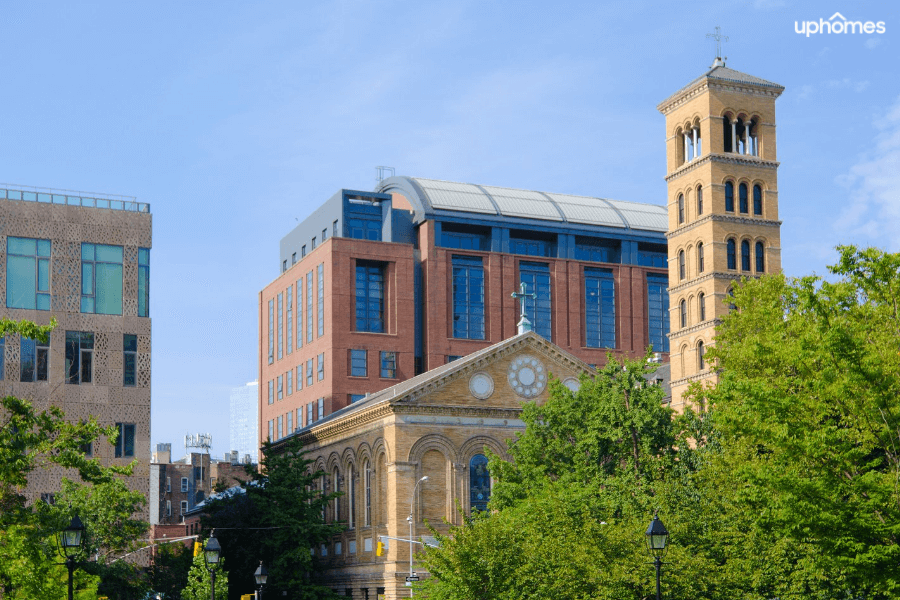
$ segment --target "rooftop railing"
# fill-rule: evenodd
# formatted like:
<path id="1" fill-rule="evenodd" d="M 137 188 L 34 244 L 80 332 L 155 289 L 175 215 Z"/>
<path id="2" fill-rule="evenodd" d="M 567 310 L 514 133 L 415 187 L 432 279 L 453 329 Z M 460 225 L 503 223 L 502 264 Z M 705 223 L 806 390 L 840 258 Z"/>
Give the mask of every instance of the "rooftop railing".
<path id="1" fill-rule="evenodd" d="M 9 184 L 0 183 L 0 199 L 18 200 L 60 205 L 67 205 L 145 213 L 150 213 L 150 204 L 137 202 L 135 197 L 118 195 L 83 192 Z"/>

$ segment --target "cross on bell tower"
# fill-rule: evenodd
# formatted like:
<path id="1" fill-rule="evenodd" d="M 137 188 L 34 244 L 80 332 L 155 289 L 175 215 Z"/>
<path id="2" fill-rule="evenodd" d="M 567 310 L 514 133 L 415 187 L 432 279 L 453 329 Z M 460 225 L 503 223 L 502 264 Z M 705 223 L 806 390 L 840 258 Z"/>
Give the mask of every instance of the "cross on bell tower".
<path id="1" fill-rule="evenodd" d="M 729 40 L 728 36 L 722 35 L 720 26 L 715 26 L 715 33 L 710 33 L 706 34 L 706 39 L 714 39 L 716 42 L 716 61 L 714 62 L 714 66 L 724 66 L 727 59 L 727 57 L 723 57 L 722 48 L 722 41 L 728 42 Z"/>

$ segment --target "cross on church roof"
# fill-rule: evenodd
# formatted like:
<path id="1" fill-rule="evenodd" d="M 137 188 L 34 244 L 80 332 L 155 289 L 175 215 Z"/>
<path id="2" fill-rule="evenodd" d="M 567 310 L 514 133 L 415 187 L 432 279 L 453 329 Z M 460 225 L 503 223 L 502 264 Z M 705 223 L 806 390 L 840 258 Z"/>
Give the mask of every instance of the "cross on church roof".
<path id="1" fill-rule="evenodd" d="M 728 42 L 729 40 L 728 36 L 722 35 L 720 26 L 715 26 L 715 33 L 710 33 L 706 34 L 706 39 L 714 39 L 716 42 L 716 57 L 717 61 L 723 59 L 722 48 L 722 41 Z"/>

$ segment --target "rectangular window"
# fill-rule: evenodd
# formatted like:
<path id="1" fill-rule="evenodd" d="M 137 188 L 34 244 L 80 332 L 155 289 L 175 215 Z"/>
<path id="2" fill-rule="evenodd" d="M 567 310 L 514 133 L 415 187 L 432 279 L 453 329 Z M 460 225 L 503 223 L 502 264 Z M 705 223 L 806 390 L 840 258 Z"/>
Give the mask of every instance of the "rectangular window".
<path id="1" fill-rule="evenodd" d="M 659 268 L 667 268 L 668 260 L 668 252 L 666 244 L 638 243 L 638 265 L 643 266 Z"/>
<path id="2" fill-rule="evenodd" d="M 317 265 L 317 337 L 324 335 L 324 264 Z"/>
<path id="3" fill-rule="evenodd" d="M 483 340 L 485 336 L 484 295 L 484 271 L 481 257 L 452 256 L 453 337 L 458 338 Z"/>
<path id="4" fill-rule="evenodd" d="M 317 357 L 317 380 L 322 381 L 325 376 L 325 353 L 320 353 Z"/>
<path id="5" fill-rule="evenodd" d="M 555 255 L 556 245 L 554 242 L 555 236 L 525 236 L 525 232 L 522 232 L 521 237 L 511 235 L 509 243 L 510 253 L 542 257 L 551 257 Z"/>
<path id="6" fill-rule="evenodd" d="M 24 382 L 47 381 L 48 377 L 49 351 L 49 345 L 27 338 L 21 338 L 20 347 L 20 381 Z"/>
<path id="7" fill-rule="evenodd" d="M 296 367 L 296 385 L 299 392 L 303 387 L 303 382 L 302 373 L 303 363 L 302 363 Z"/>
<path id="8" fill-rule="evenodd" d="M 283 304 L 283 294 L 279 293 L 277 296 L 277 336 L 278 346 L 277 357 L 279 361 L 283 358 L 284 337 Z"/>
<path id="9" fill-rule="evenodd" d="M 150 250 L 146 248 L 138 248 L 138 317 L 149 317 L 149 258 Z"/>
<path id="10" fill-rule="evenodd" d="M 292 252 L 291 265 L 293 266 L 297 261 L 297 254 L 295 251 L 293 254 Z"/>
<path id="11" fill-rule="evenodd" d="M 286 415 L 287 424 L 286 429 L 286 435 L 288 435 L 293 432 L 293 412 L 288 412 Z"/>
<path id="12" fill-rule="evenodd" d="M 610 263 L 620 263 L 620 249 L 621 243 L 616 240 L 608 240 L 586 237 L 576 237 L 575 256 L 576 260 Z"/>
<path id="13" fill-rule="evenodd" d="M 296 425 L 298 429 L 302 426 L 301 425 L 302 412 L 301 408 L 297 408 L 296 411 Z"/>
<path id="14" fill-rule="evenodd" d="M 51 241 L 42 239 L 21 238 L 9 236 L 7 240 L 6 307 L 11 308 L 50 310 L 50 269 Z"/>
<path id="15" fill-rule="evenodd" d="M 279 415 L 277 418 L 277 439 L 280 439 L 284 437 L 283 434 L 283 416 Z"/>
<path id="16" fill-rule="evenodd" d="M 302 277 L 296 281 L 296 304 L 297 308 L 296 329 L 296 348 L 300 349 L 303 343 L 302 334 L 302 325 L 303 321 L 301 313 L 303 308 L 302 295 L 302 287 L 303 279 Z"/>
<path id="17" fill-rule="evenodd" d="M 306 326 L 307 330 L 306 335 L 308 344 L 313 341 L 313 274 L 311 270 L 306 277 Z"/>
<path id="18" fill-rule="evenodd" d="M 351 238 L 364 240 L 381 241 L 382 237 L 382 210 L 380 202 L 367 199 L 361 198 L 357 199 L 351 199 L 346 211 L 345 222 L 346 235 Z"/>
<path id="19" fill-rule="evenodd" d="M 188 508 L 188 502 L 186 501 L 181 501 L 180 504 L 181 510 L 181 514 L 183 515 L 187 512 Z"/>
<path id="20" fill-rule="evenodd" d="M 318 412 L 318 420 L 320 420 L 324 418 L 324 398 L 320 398 L 317 400 Z"/>
<path id="21" fill-rule="evenodd" d="M 115 457 L 133 457 L 135 446 L 135 424 L 131 423 L 116 423 L 116 427 L 118 431 L 118 435 L 115 448 Z"/>
<path id="22" fill-rule="evenodd" d="M 288 355 L 292 354 L 293 348 L 293 286 L 288 286 L 286 294 L 286 352 Z"/>
<path id="23" fill-rule="evenodd" d="M 308 402 L 307 407 L 307 425 L 313 423 L 313 404 Z"/>
<path id="24" fill-rule="evenodd" d="M 268 364 L 273 364 L 274 360 L 274 344 L 275 346 L 274 337 L 274 299 L 268 301 Z"/>
<path id="25" fill-rule="evenodd" d="M 669 352 L 669 343 L 668 334 L 670 330 L 668 284 L 668 276 L 649 273 L 647 277 L 648 293 L 648 326 L 649 342 L 655 352 Z"/>
<path id="26" fill-rule="evenodd" d="M 92 382 L 93 362 L 94 334 L 89 332 L 66 331 L 65 362 L 66 383 L 73 384 L 84 384 Z"/>
<path id="27" fill-rule="evenodd" d="M 167 493 L 171 492 L 171 477 L 167 477 L 166 480 L 166 491 Z"/>
<path id="28" fill-rule="evenodd" d="M 358 262 L 356 268 L 356 331 L 384 333 L 384 268 L 382 264 Z"/>
<path id="29" fill-rule="evenodd" d="M 339 224 L 338 220 L 334 220 L 333 223 L 332 232 L 332 236 L 335 237 L 339 236 Z"/>
<path id="30" fill-rule="evenodd" d="M 381 378 L 396 378 L 396 352 L 388 351 L 381 351 Z"/>
<path id="31" fill-rule="evenodd" d="M 359 401 L 365 398 L 365 394 L 351 394 L 350 397 L 350 402 L 351 404 Z"/>
<path id="32" fill-rule="evenodd" d="M 118 315 L 122 315 L 123 281 L 123 247 L 100 244 L 82 243 L 82 272 L 81 313 L 88 313 Z"/>
<path id="33" fill-rule="evenodd" d="M 443 247 L 467 250 L 483 251 L 490 249 L 490 229 L 469 225 L 463 225 L 446 223 L 442 223 L 442 227 L 440 241 L 439 245 Z"/>
<path id="34" fill-rule="evenodd" d="M 313 359 L 308 359 L 306 366 L 307 366 L 306 371 L 307 387 L 312 386 L 314 381 L 313 378 Z"/>
<path id="35" fill-rule="evenodd" d="M 274 420 L 270 420 L 268 423 L 268 439 L 269 441 L 273 441 L 274 435 Z"/>
<path id="36" fill-rule="evenodd" d="M 123 334 L 123 386 L 132 387 L 136 386 L 136 365 L 137 343 L 137 335 L 133 334 Z"/>
<path id="37" fill-rule="evenodd" d="M 305 257 L 307 253 L 307 249 L 306 245 L 302 245 L 301 250 L 301 258 Z"/>
<path id="38" fill-rule="evenodd" d="M 459 355 L 447 355 L 446 360 L 447 363 L 450 363 L 456 360 L 458 360 L 463 357 Z"/>
<path id="39" fill-rule="evenodd" d="M 615 348 L 616 337 L 615 326 L 615 286 L 612 272 L 604 269 L 585 268 L 584 272 L 585 298 L 585 321 L 586 345 L 590 347 Z"/>
<path id="40" fill-rule="evenodd" d="M 328 233 L 327 229 L 323 229 L 322 232 L 322 237 L 321 235 L 322 242 L 325 242 L 327 239 Z"/>
<path id="41" fill-rule="evenodd" d="M 285 272 L 287 269 L 287 259 L 283 260 L 282 268 L 282 272 Z"/>
<path id="42" fill-rule="evenodd" d="M 288 396 L 292 395 L 293 391 L 293 375 L 294 371 L 292 369 L 287 372 L 287 394 Z"/>
<path id="43" fill-rule="evenodd" d="M 279 375 L 277 378 L 277 398 L 279 401 L 283 399 L 283 375 Z"/>
<path id="44" fill-rule="evenodd" d="M 314 235 L 311 241 L 311 250 L 315 250 L 317 246 L 317 239 Z"/>
<path id="45" fill-rule="evenodd" d="M 350 372 L 351 376 L 358 377 L 367 377 L 367 350 L 354 350 L 350 350 L 350 361 L 351 365 Z"/>
<path id="46" fill-rule="evenodd" d="M 273 380 L 269 380 L 268 385 L 268 404 L 271 404 L 270 405 L 274 403 L 274 382 Z"/>
<path id="47" fill-rule="evenodd" d="M 535 298 L 529 297 L 524 298 L 527 318 L 531 321 L 534 331 L 549 341 L 552 341 L 552 322 L 551 285 L 549 265 L 545 263 L 523 262 L 519 263 L 520 283 L 526 283 L 526 293 L 535 294 Z"/>
<path id="48" fill-rule="evenodd" d="M 182 493 L 190 491 L 189 490 L 189 479 L 186 477 L 182 477 L 181 480 L 181 491 Z"/>
<path id="49" fill-rule="evenodd" d="M 166 500 L 166 516 L 172 516 L 171 500 Z"/>

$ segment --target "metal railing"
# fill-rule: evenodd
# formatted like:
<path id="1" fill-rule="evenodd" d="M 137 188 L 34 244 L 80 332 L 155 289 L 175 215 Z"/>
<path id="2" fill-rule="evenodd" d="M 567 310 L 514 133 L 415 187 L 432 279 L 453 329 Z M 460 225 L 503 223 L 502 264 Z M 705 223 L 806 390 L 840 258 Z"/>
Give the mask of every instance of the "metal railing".
<path id="1" fill-rule="evenodd" d="M 10 184 L 0 183 L 0 199 L 18 200 L 60 205 L 67 205 L 116 210 L 145 213 L 150 213 L 150 204 L 137 202 L 135 197 L 110 194 L 84 192 Z"/>

